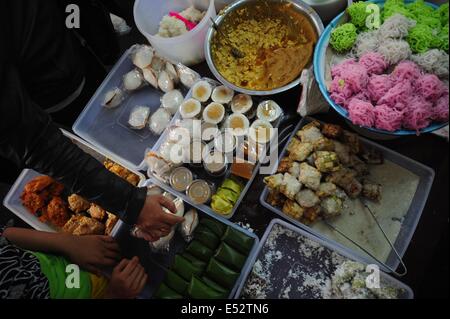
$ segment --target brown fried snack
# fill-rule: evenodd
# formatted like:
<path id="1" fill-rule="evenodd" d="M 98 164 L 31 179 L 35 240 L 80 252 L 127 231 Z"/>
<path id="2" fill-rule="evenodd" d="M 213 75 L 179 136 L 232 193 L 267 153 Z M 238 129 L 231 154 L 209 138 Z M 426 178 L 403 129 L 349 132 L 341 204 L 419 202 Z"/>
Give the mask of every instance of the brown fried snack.
<path id="1" fill-rule="evenodd" d="M 327 137 L 333 139 L 337 139 L 342 136 L 343 131 L 342 127 L 338 125 L 330 124 L 323 124 L 322 129 L 322 134 Z"/>
<path id="2" fill-rule="evenodd" d="M 67 205 L 63 200 L 62 198 L 58 197 L 54 197 L 49 203 L 47 206 L 46 211 L 47 220 L 53 224 L 54 225 L 59 227 L 63 227 L 69 219 L 70 217 L 69 211 Z"/>
<path id="3" fill-rule="evenodd" d="M 97 205 L 93 203 L 92 203 L 89 208 L 88 211 L 91 217 L 100 221 L 101 221 L 104 219 L 106 215 L 106 211 L 104 209 Z"/>
<path id="4" fill-rule="evenodd" d="M 106 228 L 105 231 L 105 235 L 111 235 L 113 229 L 117 222 L 118 222 L 119 218 L 113 214 L 107 212 L 108 218 L 105 224 Z"/>
<path id="5" fill-rule="evenodd" d="M 101 235 L 105 233 L 105 226 L 97 220 L 81 215 L 73 215 L 71 219 L 64 225 L 63 229 L 65 232 L 80 236 L 85 235 Z"/>
<path id="6" fill-rule="evenodd" d="M 128 182 L 134 186 L 137 186 L 139 182 L 139 176 L 136 175 L 120 165 L 111 161 L 112 160 L 105 160 L 104 162 L 104 166 L 110 171 Z"/>
<path id="7" fill-rule="evenodd" d="M 303 214 L 302 221 L 305 224 L 311 224 L 315 222 L 318 218 L 320 214 L 321 209 L 320 206 L 314 206 L 316 207 L 307 208 L 305 209 Z"/>
<path id="8" fill-rule="evenodd" d="M 37 193 L 42 191 L 48 187 L 55 182 L 51 177 L 47 176 L 38 176 L 25 185 L 24 190 L 24 192 L 29 193 Z"/>
<path id="9" fill-rule="evenodd" d="M 91 206 L 90 202 L 86 200 L 82 197 L 76 194 L 73 194 L 68 197 L 68 201 L 69 207 L 73 212 L 78 214 L 79 213 L 85 211 L 87 211 L 90 207 Z"/>
<path id="10" fill-rule="evenodd" d="M 350 147 L 350 149 L 351 153 L 356 154 L 360 154 L 363 150 L 363 148 L 360 140 L 357 134 L 344 130 L 343 133 L 342 138 L 344 143 Z"/>
<path id="11" fill-rule="evenodd" d="M 281 159 L 277 170 L 277 173 L 283 173 L 283 174 L 288 172 L 290 168 L 293 161 L 289 157 L 285 157 Z"/>
<path id="12" fill-rule="evenodd" d="M 285 204 L 284 203 L 286 200 L 285 196 L 279 192 L 275 191 L 269 191 L 268 195 L 266 200 L 269 205 L 276 207 L 281 207 Z"/>
<path id="13" fill-rule="evenodd" d="M 46 205 L 47 200 L 48 199 L 43 196 L 36 193 L 28 192 L 23 192 L 21 196 L 22 203 L 25 208 L 34 215 L 38 214 Z"/>

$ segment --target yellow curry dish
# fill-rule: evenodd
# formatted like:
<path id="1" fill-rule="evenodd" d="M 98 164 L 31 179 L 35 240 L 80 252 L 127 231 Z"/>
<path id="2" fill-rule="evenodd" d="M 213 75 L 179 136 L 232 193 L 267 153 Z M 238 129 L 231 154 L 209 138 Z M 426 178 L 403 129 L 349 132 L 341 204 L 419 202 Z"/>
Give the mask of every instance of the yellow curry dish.
<path id="1" fill-rule="evenodd" d="M 229 82 L 244 89 L 259 91 L 272 90 L 286 85 L 298 78 L 305 67 L 310 64 L 312 58 L 314 46 L 318 38 L 316 30 L 310 19 L 304 14 L 300 12 L 289 2 L 258 1 L 249 3 L 228 14 L 219 27 L 221 32 L 216 32 L 211 43 L 211 53 L 213 62 L 219 73 Z M 243 53 L 243 57 L 237 57 L 231 53 L 233 47 Z"/>

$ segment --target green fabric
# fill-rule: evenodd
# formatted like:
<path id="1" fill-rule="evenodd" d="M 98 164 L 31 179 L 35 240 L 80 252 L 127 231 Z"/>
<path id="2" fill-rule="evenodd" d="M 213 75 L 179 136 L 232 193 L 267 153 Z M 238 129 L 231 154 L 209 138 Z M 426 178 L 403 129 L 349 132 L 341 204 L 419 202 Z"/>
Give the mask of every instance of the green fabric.
<path id="1" fill-rule="evenodd" d="M 66 268 L 70 263 L 65 258 L 57 256 L 35 252 L 30 252 L 40 261 L 41 270 L 48 279 L 50 287 L 50 299 L 91 299 L 91 282 L 89 273 L 81 270 L 79 271 L 80 279 L 80 287 L 71 289 L 66 286 L 66 277 L 72 273 L 66 273 Z"/>

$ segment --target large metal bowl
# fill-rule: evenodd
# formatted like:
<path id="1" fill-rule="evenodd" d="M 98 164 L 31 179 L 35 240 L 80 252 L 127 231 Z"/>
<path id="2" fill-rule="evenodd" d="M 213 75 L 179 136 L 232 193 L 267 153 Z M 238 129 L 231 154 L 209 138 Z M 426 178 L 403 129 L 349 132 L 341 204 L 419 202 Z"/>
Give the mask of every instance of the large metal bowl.
<path id="1" fill-rule="evenodd" d="M 212 58 L 211 45 L 215 32 L 214 28 L 211 25 L 207 32 L 205 44 L 205 54 L 206 60 L 210 69 L 216 78 L 223 84 L 238 92 L 253 95 L 258 95 L 260 96 L 277 94 L 288 90 L 296 86 L 300 83 L 300 79 L 301 75 L 299 75 L 297 79 L 286 85 L 275 89 L 263 91 L 261 90 L 250 90 L 237 86 L 225 79 L 217 69 Z M 309 6 L 303 2 L 298 0 L 266 0 L 270 2 L 287 2 L 292 3 L 294 8 L 308 17 L 313 26 L 315 27 L 318 36 L 319 38 L 324 29 L 323 23 L 317 13 Z M 219 27 L 225 18 L 232 12 L 242 7 L 243 6 L 253 2 L 258 2 L 258 0 L 239 0 L 224 8 L 216 18 L 215 21 Z M 312 64 L 312 58 L 309 66 L 310 68 Z"/>

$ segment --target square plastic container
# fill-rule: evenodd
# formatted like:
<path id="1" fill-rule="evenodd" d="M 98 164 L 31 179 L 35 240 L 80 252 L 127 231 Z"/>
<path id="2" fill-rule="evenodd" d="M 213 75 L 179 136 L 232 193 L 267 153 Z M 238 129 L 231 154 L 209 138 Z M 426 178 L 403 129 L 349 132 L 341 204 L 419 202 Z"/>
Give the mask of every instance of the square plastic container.
<path id="1" fill-rule="evenodd" d="M 136 106 L 146 106 L 150 108 L 152 115 L 161 105 L 161 98 L 164 93 L 149 86 L 140 89 L 131 93 L 121 105 L 113 109 L 108 109 L 102 106 L 105 94 L 112 89 L 120 86 L 124 75 L 135 68 L 130 58 L 133 47 L 126 51 L 97 90 L 74 124 L 73 127 L 74 132 L 92 145 L 108 157 L 112 159 L 116 159 L 129 168 L 138 171 L 144 154 L 146 149 L 153 147 L 160 137 L 151 133 L 147 127 L 141 130 L 134 130 L 128 127 L 127 123 L 130 112 Z M 183 94 L 187 91 L 183 88 L 179 88 Z"/>
<path id="2" fill-rule="evenodd" d="M 400 231 L 394 243 L 392 243 L 402 258 L 406 251 L 414 233 L 429 195 L 434 178 L 434 170 L 424 165 L 386 148 L 378 144 L 361 137 L 360 138 L 363 144 L 383 154 L 384 159 L 394 163 L 418 176 L 420 180 L 410 206 L 402 222 Z M 352 254 L 356 254 L 359 258 L 367 263 L 378 263 L 362 252 L 358 252 L 352 249 L 326 237 L 319 232 L 304 224 L 284 214 L 279 208 L 272 206 L 266 202 L 269 190 L 266 185 L 260 197 L 260 203 L 266 208 L 297 226 L 316 236 L 321 239 L 329 242 Z M 293 131 L 291 136 L 281 153 L 278 162 L 285 156 L 290 140 L 295 136 L 296 132 L 314 119 L 304 117 Z M 395 270 L 399 266 L 400 262 L 393 251 L 391 251 L 386 261 L 386 265 Z M 278 163 L 274 166 L 273 175 L 278 167 Z M 380 264 L 384 271 L 389 271 L 387 268 Z"/>
<path id="3" fill-rule="evenodd" d="M 251 262 L 252 266 L 247 271 L 236 292 L 235 299 L 239 298 L 256 261 L 266 253 L 266 243 L 273 229 L 276 225 L 292 231 L 300 236 L 310 240 L 350 260 L 362 263 L 366 265 L 368 264 L 356 255 L 342 249 L 340 246 L 328 241 L 319 238 L 306 231 L 279 219 L 274 219 L 267 228 L 262 238 L 252 261 Z M 280 251 L 283 255 L 287 255 L 293 258 L 300 268 L 303 267 L 321 268 L 324 261 L 322 258 L 314 260 L 306 257 L 300 254 L 297 248 L 299 244 L 297 240 L 283 241 L 283 245 L 278 245 L 271 251 L 276 250 Z M 414 295 L 410 287 L 404 284 L 393 277 L 381 271 L 380 276 L 381 282 L 397 288 L 401 288 L 404 292 L 400 297 L 403 299 L 413 299 Z M 270 283 L 283 282 L 283 274 L 288 274 L 293 265 L 282 258 L 274 267 L 279 266 L 275 274 L 270 278 Z M 329 272 L 334 272 L 334 269 L 330 269 Z M 274 296 L 268 296 L 270 299 Z"/>
<path id="4" fill-rule="evenodd" d="M 179 192 L 173 189 L 170 185 L 165 183 L 159 179 L 155 178 L 155 184 L 162 188 L 175 194 L 186 202 L 197 208 L 222 217 L 226 219 L 231 219 L 235 213 L 250 187 L 253 181 L 257 175 L 264 159 L 263 158 L 256 163 L 253 172 L 251 179 L 246 182 L 244 188 L 231 213 L 227 215 L 220 215 L 214 212 L 210 206 L 205 204 L 196 204 L 184 193 Z M 229 177 L 230 173 L 230 169 L 228 169 L 227 173 L 224 177 L 216 178 L 209 177 L 204 171 L 203 166 L 199 168 L 190 168 L 196 174 L 205 179 L 214 183 L 217 189 L 225 178 Z M 165 131 L 151 150 L 157 151 L 160 147 L 168 138 L 168 130 Z M 213 88 L 222 85 L 218 82 L 208 78 L 202 78 L 201 81 L 206 81 L 210 83 Z M 182 119 L 180 112 L 177 112 L 173 117 L 171 125 L 175 125 L 177 121 Z M 265 100 L 264 98 L 252 96 L 255 105 Z M 281 122 L 283 115 L 279 119 L 272 123 L 275 129 L 277 129 Z M 185 95 L 185 100 L 192 98 L 192 89 Z M 144 170 L 148 168 L 144 160 L 140 167 Z M 214 144 L 214 140 L 208 143 L 209 147 L 212 148 Z M 150 171 L 146 175 L 151 176 Z"/>
<path id="5" fill-rule="evenodd" d="M 165 274 L 172 264 L 176 254 L 183 252 L 188 245 L 180 235 L 177 230 L 170 244 L 170 251 L 166 254 L 156 253 L 152 253 L 149 247 L 149 260 L 151 260 L 151 267 L 154 272 L 152 272 L 151 281 L 141 296 L 143 298 L 151 298 L 165 278 Z M 213 213 L 208 212 L 198 208 L 196 208 L 200 218 L 207 217 L 218 221 L 254 239 L 254 244 L 241 271 L 240 275 L 230 293 L 229 298 L 233 298 L 236 294 L 237 289 L 245 278 L 245 274 L 249 272 L 253 266 L 252 261 L 254 259 L 258 249 L 259 239 L 256 235 L 225 219 Z M 157 185 L 154 179 L 150 179 L 141 186 Z M 185 202 L 185 211 L 188 211 L 193 206 Z M 175 196 L 177 196 L 177 194 L 169 190 L 165 190 Z"/>
<path id="6" fill-rule="evenodd" d="M 36 230 L 50 232 L 56 232 L 57 230 L 49 225 L 40 221 L 37 217 L 29 212 L 22 204 L 20 197 L 26 184 L 34 178 L 43 175 L 31 169 L 25 169 L 19 176 L 5 198 L 3 204 L 7 208 L 24 221 Z M 102 163 L 107 157 L 90 145 L 67 131 L 62 130 L 63 134 L 72 140 L 72 142 Z M 113 229 L 111 234 L 114 238 L 121 226 L 122 222 L 119 220 Z M 143 174 L 133 170 L 130 170 L 140 177 L 140 184 L 144 183 L 145 179 Z M 125 167 L 124 165 L 114 159 L 108 157 L 111 160 Z"/>

